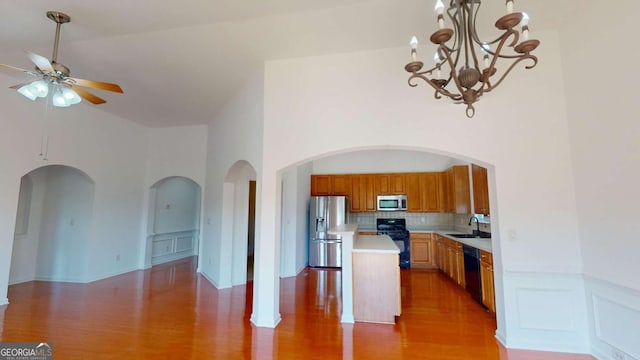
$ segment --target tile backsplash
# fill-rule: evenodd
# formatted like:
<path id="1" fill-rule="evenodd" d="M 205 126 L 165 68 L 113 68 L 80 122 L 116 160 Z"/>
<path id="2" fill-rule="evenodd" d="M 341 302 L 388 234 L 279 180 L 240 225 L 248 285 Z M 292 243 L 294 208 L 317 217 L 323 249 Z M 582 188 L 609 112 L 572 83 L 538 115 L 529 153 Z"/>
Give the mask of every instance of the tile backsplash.
<path id="1" fill-rule="evenodd" d="M 405 218 L 409 229 L 448 227 L 464 232 L 470 232 L 476 227 L 475 222 L 470 226 L 468 225 L 471 214 L 430 213 L 389 212 L 369 212 L 365 213 L 349 213 L 349 223 L 358 223 L 361 229 L 376 229 L 376 218 Z M 487 232 L 491 232 L 489 217 L 481 218 L 480 230 Z"/>

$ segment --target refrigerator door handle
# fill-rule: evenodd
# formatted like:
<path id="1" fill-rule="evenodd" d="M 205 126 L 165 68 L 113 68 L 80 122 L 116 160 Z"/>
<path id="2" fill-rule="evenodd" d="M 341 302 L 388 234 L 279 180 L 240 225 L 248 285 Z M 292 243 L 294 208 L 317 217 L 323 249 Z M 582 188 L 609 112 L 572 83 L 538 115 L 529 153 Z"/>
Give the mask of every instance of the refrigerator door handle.
<path id="1" fill-rule="evenodd" d="M 325 244 L 337 244 L 342 243 L 342 240 L 337 239 L 329 240 L 320 239 L 318 240 L 314 240 L 314 242 L 319 242 Z"/>

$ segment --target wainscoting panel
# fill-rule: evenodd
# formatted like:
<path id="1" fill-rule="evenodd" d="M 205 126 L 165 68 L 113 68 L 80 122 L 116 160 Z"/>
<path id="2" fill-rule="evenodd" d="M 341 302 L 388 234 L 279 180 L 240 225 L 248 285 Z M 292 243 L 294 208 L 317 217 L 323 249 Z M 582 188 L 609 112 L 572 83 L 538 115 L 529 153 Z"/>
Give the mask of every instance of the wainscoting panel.
<path id="1" fill-rule="evenodd" d="M 600 359 L 631 360 L 640 360 L 640 292 L 632 289 L 622 287 L 608 282 L 585 276 L 587 296 L 588 315 L 591 331 L 592 353 Z"/>
<path id="2" fill-rule="evenodd" d="M 196 241 L 199 233 L 198 230 L 191 230 L 187 231 L 173 232 L 170 233 L 156 234 L 151 238 L 152 243 L 151 250 L 152 248 L 151 263 L 154 265 L 176 260 L 186 257 L 196 255 Z"/>
<path id="3" fill-rule="evenodd" d="M 506 329 L 497 338 L 510 348 L 579 353 L 589 353 L 589 340 L 584 287 L 584 283 L 581 275 L 574 274 L 507 272 L 504 277 L 504 282 L 506 321 Z"/>

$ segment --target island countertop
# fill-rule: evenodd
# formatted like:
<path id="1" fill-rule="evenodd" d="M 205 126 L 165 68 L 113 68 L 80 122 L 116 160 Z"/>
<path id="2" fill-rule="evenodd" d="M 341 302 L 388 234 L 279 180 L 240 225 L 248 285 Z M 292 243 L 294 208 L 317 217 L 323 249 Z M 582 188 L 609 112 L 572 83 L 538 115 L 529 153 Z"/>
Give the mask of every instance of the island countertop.
<path id="1" fill-rule="evenodd" d="M 353 249 L 354 253 L 374 253 L 397 254 L 401 253 L 399 249 L 389 236 L 385 235 L 358 235 L 355 239 Z"/>

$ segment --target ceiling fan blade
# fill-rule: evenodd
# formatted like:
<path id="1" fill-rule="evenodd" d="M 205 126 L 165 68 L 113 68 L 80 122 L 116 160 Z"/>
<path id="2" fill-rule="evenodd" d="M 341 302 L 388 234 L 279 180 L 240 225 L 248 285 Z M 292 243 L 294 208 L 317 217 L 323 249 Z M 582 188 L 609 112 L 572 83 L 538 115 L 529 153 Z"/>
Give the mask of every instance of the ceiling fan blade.
<path id="1" fill-rule="evenodd" d="M 74 85 L 71 85 L 71 87 L 79 96 L 88 101 L 96 105 L 106 103 L 106 100 L 103 99 L 79 87 Z"/>
<path id="2" fill-rule="evenodd" d="M 112 83 L 102 82 L 90 80 L 87 80 L 76 78 L 69 77 L 64 80 L 70 80 L 70 82 L 76 85 L 86 87 L 97 89 L 105 90 L 114 92 L 123 93 L 123 91 L 119 85 Z"/>
<path id="3" fill-rule="evenodd" d="M 30 74 L 34 72 L 27 70 L 12 66 L 5 64 L 0 64 L 0 67 L 4 67 L 12 70 L 24 72 Z"/>
<path id="4" fill-rule="evenodd" d="M 32 83 L 33 81 L 29 81 L 29 82 L 18 84 L 8 87 L 15 90 L 16 90 L 24 86 Z M 35 81 L 37 80 L 33 80 Z"/>
<path id="5" fill-rule="evenodd" d="M 24 51 L 32 62 L 36 65 L 37 68 L 43 71 L 56 74 L 55 73 L 55 71 L 51 63 L 47 58 L 29 51 L 28 50 L 24 50 Z"/>

